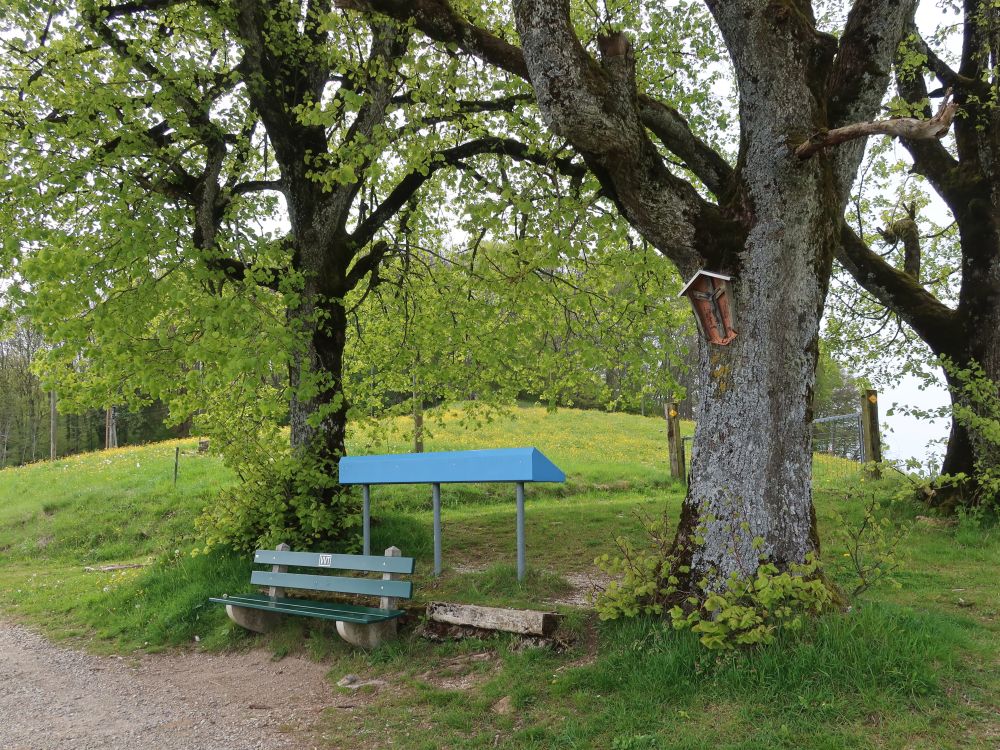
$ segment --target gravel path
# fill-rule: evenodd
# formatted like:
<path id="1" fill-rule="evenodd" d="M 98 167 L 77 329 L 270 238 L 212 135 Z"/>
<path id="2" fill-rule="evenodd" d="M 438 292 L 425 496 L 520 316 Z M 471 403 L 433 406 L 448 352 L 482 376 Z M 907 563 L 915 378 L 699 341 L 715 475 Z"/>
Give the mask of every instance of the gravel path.
<path id="1" fill-rule="evenodd" d="M 275 662 L 264 652 L 218 655 L 195 653 L 126 657 L 100 657 L 54 645 L 45 638 L 20 626 L 0 622 L 0 747 L 4 750 L 131 750 L 150 747 L 159 750 L 306 750 L 317 745 L 313 728 L 322 710 L 339 702 L 326 678 L 327 667 L 292 657 Z"/>

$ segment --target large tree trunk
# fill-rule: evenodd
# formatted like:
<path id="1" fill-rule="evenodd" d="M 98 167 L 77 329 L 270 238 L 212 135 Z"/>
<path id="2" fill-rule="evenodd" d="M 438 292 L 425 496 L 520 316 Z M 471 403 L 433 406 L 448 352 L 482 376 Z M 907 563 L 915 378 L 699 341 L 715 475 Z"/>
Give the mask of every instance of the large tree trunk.
<path id="1" fill-rule="evenodd" d="M 952 214 L 958 228 L 961 253 L 961 286 L 957 306 L 952 308 L 926 290 L 916 274 L 889 265 L 848 229 L 839 259 L 859 284 L 907 322 L 938 357 L 945 357 L 961 370 L 976 362 L 994 384 L 1000 383 L 1000 110 L 992 102 L 998 78 L 994 61 L 1000 53 L 1000 38 L 996 34 L 998 10 L 989 0 L 968 0 L 964 3 L 963 40 L 959 69 L 954 70 L 916 37 L 916 28 L 910 28 L 919 51 L 924 55 L 926 69 L 937 77 L 942 86 L 953 90 L 960 114 L 954 120 L 955 149 L 950 150 L 936 140 L 901 139 L 913 159 L 913 170 L 925 177 Z M 942 471 L 947 474 L 965 474 L 973 480 L 968 484 L 937 493 L 932 502 L 948 507 L 979 501 L 979 488 L 975 478 L 978 467 L 997 466 L 996 448 L 953 416 L 950 437 Z M 903 68 L 897 79 L 900 95 L 930 118 L 929 90 L 922 70 L 914 74 L 911 55 L 901 54 L 897 64 Z M 950 373 L 946 373 L 954 407 L 978 407 L 961 396 L 962 383 Z"/>
<path id="2" fill-rule="evenodd" d="M 337 490 L 338 461 L 346 452 L 345 443 L 348 405 L 343 385 L 343 372 L 347 327 L 346 311 L 339 302 L 326 297 L 321 316 L 317 316 L 315 306 L 308 301 L 323 298 L 314 293 L 303 298 L 307 301 L 289 312 L 290 319 L 300 334 L 302 342 L 290 365 L 290 402 L 289 409 L 292 452 L 321 470 L 326 479 L 322 486 L 315 488 L 316 493 L 327 502 Z"/>
<path id="3" fill-rule="evenodd" d="M 984 375 L 995 384 L 1000 384 L 1000 242 L 993 231 L 993 252 L 962 250 L 965 261 L 963 287 L 956 315 L 961 334 L 954 337 L 947 348 L 934 349 L 936 355 L 947 357 L 955 368 L 965 370 L 974 364 L 980 366 Z M 942 474 L 953 475 L 964 474 L 972 480 L 965 486 L 959 485 L 956 492 L 941 492 L 934 496 L 932 503 L 947 509 L 982 501 L 977 475 L 983 468 L 995 466 L 999 459 L 998 446 L 969 426 L 965 420 L 956 418 L 957 409 L 968 409 L 982 416 L 997 416 L 982 414 L 982 405 L 969 400 L 963 393 L 964 382 L 948 366 L 945 371 L 952 402 L 952 418 L 948 444 L 942 467 Z"/>
<path id="4" fill-rule="evenodd" d="M 712 8 L 731 50 L 740 86 L 740 116 L 746 146 L 740 189 L 750 214 L 747 236 L 737 262 L 735 285 L 738 337 L 726 347 L 700 343 L 700 397 L 692 462 L 692 476 L 677 537 L 681 565 L 689 567 L 692 580 L 724 581 L 733 573 L 742 578 L 753 574 L 762 555 L 782 567 L 801 562 L 818 547 L 811 490 L 812 449 L 810 428 L 820 321 L 838 232 L 842 196 L 836 188 L 835 160 L 826 158 L 802 165 L 787 157 L 782 147 L 794 133 L 809 133 L 824 119 L 822 82 L 830 62 L 828 43 L 788 17 L 776 23 L 772 10 L 745 15 L 744 3 L 721 3 Z"/>
<path id="5" fill-rule="evenodd" d="M 785 174 L 786 193 L 759 205 L 759 219 L 766 210 L 774 222 L 758 223 L 748 242 L 758 241 L 750 262 L 742 268 L 735 290 L 738 336 L 727 348 L 700 343 L 700 394 L 690 482 L 677 539 L 681 565 L 690 567 L 693 580 L 753 574 L 761 554 L 780 566 L 803 562 L 807 554 L 818 549 L 811 490 L 812 453 L 810 424 L 818 347 L 819 320 L 826 291 L 825 278 L 812 269 L 830 267 L 835 220 L 802 181 Z M 776 236 L 768 236 L 766 226 L 777 226 L 783 216 L 793 214 L 806 220 Z"/>
<path id="6" fill-rule="evenodd" d="M 888 66 L 914 2 L 857 1 L 840 42 L 818 31 L 809 4 L 731 0 L 706 2 L 726 41 L 740 89 L 741 161 L 731 177 L 712 187 L 720 199 L 718 207 L 706 204 L 665 168 L 645 135 L 636 94 L 632 48 L 622 33 L 599 38 L 600 66 L 592 61 L 575 38 L 565 0 L 518 0 L 514 9 L 526 64 L 542 113 L 551 128 L 576 146 L 628 221 L 688 276 L 701 266 L 734 276 L 738 337 L 726 347 L 701 343 L 700 363 L 701 391 L 690 484 L 675 544 L 682 585 L 706 578 L 713 589 L 724 586 L 729 575 L 752 576 L 762 555 L 782 567 L 801 562 L 818 547 L 812 502 L 810 424 L 819 326 L 846 199 L 865 144 L 851 143 L 804 163 L 792 157 L 793 148 L 817 131 L 873 116 L 886 89 Z"/>

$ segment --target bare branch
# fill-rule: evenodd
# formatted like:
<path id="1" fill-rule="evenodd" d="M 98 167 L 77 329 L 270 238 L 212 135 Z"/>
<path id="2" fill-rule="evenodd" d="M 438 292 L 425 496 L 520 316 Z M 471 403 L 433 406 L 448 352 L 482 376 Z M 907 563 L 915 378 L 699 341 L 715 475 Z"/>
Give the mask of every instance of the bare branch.
<path id="1" fill-rule="evenodd" d="M 957 313 L 949 308 L 923 287 L 914 276 L 889 264 L 870 248 L 864 240 L 844 221 L 841 231 L 841 243 L 836 255 L 837 259 L 863 288 L 887 308 L 897 313 L 929 345 L 937 351 L 947 351 L 951 344 L 961 339 L 957 331 Z"/>
<path id="2" fill-rule="evenodd" d="M 872 135 L 888 135 L 910 141 L 939 139 L 947 134 L 957 110 L 957 104 L 947 95 L 937 113 L 931 119 L 900 118 L 853 124 L 818 133 L 797 147 L 793 152 L 797 157 L 804 160 L 811 157 L 823 149 Z"/>

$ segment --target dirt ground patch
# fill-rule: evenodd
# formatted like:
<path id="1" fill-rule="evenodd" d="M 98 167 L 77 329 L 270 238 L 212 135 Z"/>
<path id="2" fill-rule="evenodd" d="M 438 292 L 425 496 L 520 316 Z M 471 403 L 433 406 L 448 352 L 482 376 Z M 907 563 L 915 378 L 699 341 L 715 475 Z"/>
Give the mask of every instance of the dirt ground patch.
<path id="1" fill-rule="evenodd" d="M 0 622 L 0 747 L 11 750 L 52 750 L 93 748 L 130 750 L 137 748 L 223 750 L 304 750 L 318 746 L 315 728 L 321 712 L 328 707 L 339 707 L 344 698 L 336 693 L 325 677 L 329 667 L 291 656 L 276 662 L 263 651 L 220 655 L 193 652 L 135 657 L 102 657 L 59 646 L 21 626 Z"/>

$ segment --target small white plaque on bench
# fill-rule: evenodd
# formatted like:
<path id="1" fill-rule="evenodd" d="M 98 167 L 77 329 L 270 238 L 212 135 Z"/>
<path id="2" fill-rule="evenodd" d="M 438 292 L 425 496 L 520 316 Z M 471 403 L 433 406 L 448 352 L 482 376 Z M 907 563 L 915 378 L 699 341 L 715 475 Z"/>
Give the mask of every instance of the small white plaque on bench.
<path id="1" fill-rule="evenodd" d="M 319 554 L 318 567 L 332 567 L 332 554 Z"/>

